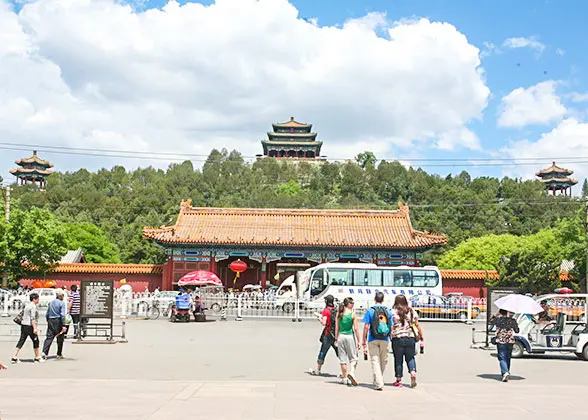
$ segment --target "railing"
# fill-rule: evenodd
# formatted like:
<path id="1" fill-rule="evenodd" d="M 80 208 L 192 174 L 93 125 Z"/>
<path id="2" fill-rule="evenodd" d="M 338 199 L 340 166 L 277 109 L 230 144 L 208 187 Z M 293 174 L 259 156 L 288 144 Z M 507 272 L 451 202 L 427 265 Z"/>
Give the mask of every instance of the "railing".
<path id="1" fill-rule="evenodd" d="M 200 297 L 209 317 L 225 319 L 263 318 L 286 319 L 297 321 L 305 319 L 317 319 L 325 306 L 320 302 L 311 302 L 293 299 L 277 299 L 273 293 L 231 293 L 204 294 Z M 413 304 L 413 308 L 421 321 L 473 322 L 485 320 L 486 300 L 461 297 L 446 299 L 434 297 L 430 299 Z M 116 289 L 114 297 L 114 316 L 123 319 L 127 318 L 148 319 L 164 319 L 169 317 L 174 300 L 156 293 L 143 292 L 124 295 Z M 22 303 L 28 302 L 26 295 L 14 293 L 11 297 L 0 302 L 0 314 L 6 317 L 16 315 L 22 307 Z M 355 311 L 362 317 L 366 309 L 358 306 Z M 575 311 L 567 306 L 558 310 Z"/>

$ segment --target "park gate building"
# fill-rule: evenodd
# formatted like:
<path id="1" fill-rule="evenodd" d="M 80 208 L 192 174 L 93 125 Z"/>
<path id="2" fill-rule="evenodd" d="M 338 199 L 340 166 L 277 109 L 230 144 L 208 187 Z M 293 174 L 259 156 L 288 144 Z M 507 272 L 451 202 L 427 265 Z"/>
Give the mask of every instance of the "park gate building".
<path id="1" fill-rule="evenodd" d="M 184 274 L 196 270 L 209 270 L 217 273 L 226 287 L 241 287 L 246 284 L 259 284 L 263 287 L 274 284 L 279 264 L 306 264 L 310 266 L 326 262 L 367 262 L 379 265 L 419 265 L 422 253 L 426 250 L 446 243 L 446 236 L 414 230 L 410 220 L 408 206 L 399 203 L 399 209 L 394 211 L 354 210 L 201 208 L 191 206 L 191 201 L 183 201 L 175 225 L 144 229 L 144 237 L 165 248 L 169 259 L 163 270 L 162 285 L 164 289 L 171 289 Z M 237 281 L 229 268 L 230 263 L 239 259 L 247 264 L 247 269 Z"/>

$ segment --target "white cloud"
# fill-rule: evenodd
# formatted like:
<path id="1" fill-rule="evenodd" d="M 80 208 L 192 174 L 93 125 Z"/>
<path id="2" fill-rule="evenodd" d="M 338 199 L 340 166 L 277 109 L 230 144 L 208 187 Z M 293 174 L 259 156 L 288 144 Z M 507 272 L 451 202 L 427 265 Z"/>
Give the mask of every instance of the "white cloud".
<path id="1" fill-rule="evenodd" d="M 515 175 L 527 178 L 533 178 L 536 171 L 550 165 L 553 160 L 559 158 L 568 158 L 565 160 L 555 161 L 558 165 L 575 171 L 574 178 L 581 180 L 588 176 L 588 164 L 582 157 L 588 156 L 588 124 L 573 118 L 566 118 L 550 131 L 541 135 L 537 141 L 522 140 L 513 142 L 502 151 L 508 156 L 516 159 L 531 158 L 545 158 L 544 163 L 537 163 L 537 167 L 522 166 L 510 171 Z M 581 183 L 576 188 L 576 194 L 581 187 Z M 519 163 L 524 162 L 519 159 Z"/>
<path id="2" fill-rule="evenodd" d="M 192 2 L 182 6 L 172 0 L 163 8 L 138 12 L 116 0 L 41 0 L 25 4 L 18 15 L 0 0 L 0 138 L 15 142 L 93 148 L 207 154 L 212 147 L 236 148 L 248 157 L 262 151 L 259 143 L 273 122 L 293 116 L 314 123 L 327 155 L 337 156 L 343 151 L 351 157 L 373 143 L 382 155 L 393 141 L 434 145 L 449 149 L 461 147 L 477 149 L 479 144 L 466 128 L 468 122 L 481 116 L 489 95 L 480 65 L 479 50 L 450 24 L 418 20 L 386 24 L 385 15 L 374 13 L 336 27 L 322 27 L 299 17 L 297 9 L 285 0 L 219 0 L 209 8 Z M 0 166 L 4 175 L 12 162 L 26 152 L 1 152 Z M 61 169 L 80 166 L 80 159 L 62 156 L 54 159 Z M 106 162 L 98 159 L 86 164 L 97 167 Z M 378 37 L 376 31 L 386 31 L 385 38 Z M 121 162 L 136 166 L 136 159 Z"/>
<path id="3" fill-rule="evenodd" d="M 482 148 L 479 139 L 476 134 L 467 128 L 463 127 L 460 129 L 445 133 L 439 137 L 436 146 L 438 149 L 445 150 L 453 150 L 460 144 L 469 149 L 474 150 L 482 150 Z"/>
<path id="4" fill-rule="evenodd" d="M 556 54 L 559 56 L 561 56 L 565 55 L 566 51 L 560 48 L 557 48 L 556 50 Z"/>
<path id="5" fill-rule="evenodd" d="M 588 102 L 588 92 L 582 93 L 576 92 L 574 92 L 570 94 L 570 98 L 573 102 L 577 103 L 584 102 Z"/>
<path id="6" fill-rule="evenodd" d="M 528 48 L 532 49 L 539 53 L 543 52 L 545 49 L 545 45 L 539 41 L 536 36 L 532 36 L 528 37 L 514 37 L 506 39 L 503 43 L 502 47 L 511 49 Z"/>
<path id="7" fill-rule="evenodd" d="M 568 112 L 555 92 L 557 82 L 552 80 L 539 83 L 528 88 L 517 88 L 502 98 L 497 124 L 501 127 L 514 127 L 518 128 L 534 124 L 545 124 L 563 117 Z"/>

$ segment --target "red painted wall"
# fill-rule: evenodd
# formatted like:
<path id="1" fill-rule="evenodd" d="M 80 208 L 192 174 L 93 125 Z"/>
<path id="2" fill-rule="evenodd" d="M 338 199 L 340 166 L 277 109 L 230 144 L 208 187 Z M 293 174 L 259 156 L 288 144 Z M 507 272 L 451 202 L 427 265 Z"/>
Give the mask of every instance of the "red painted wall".
<path id="1" fill-rule="evenodd" d="M 447 279 L 443 279 L 443 293 L 456 292 L 460 292 L 467 296 L 471 296 L 477 298 L 486 298 L 486 289 L 485 285 L 484 280 L 477 280 Z"/>

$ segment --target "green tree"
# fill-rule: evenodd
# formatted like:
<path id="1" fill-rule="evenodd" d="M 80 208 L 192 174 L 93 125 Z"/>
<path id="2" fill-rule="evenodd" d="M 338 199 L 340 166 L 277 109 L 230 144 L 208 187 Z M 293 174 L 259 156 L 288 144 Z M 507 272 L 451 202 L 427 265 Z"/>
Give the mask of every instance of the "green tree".
<path id="1" fill-rule="evenodd" d="M 519 250 L 512 253 L 509 257 L 505 258 L 499 267 L 499 279 L 492 280 L 488 280 L 488 285 L 496 287 L 518 287 L 525 293 L 539 294 L 551 292 L 556 288 L 561 287 L 560 272 L 561 260 L 556 257 L 538 254 L 530 250 Z"/>
<path id="2" fill-rule="evenodd" d="M 523 246 L 524 238 L 506 234 L 507 235 L 488 235 L 477 238 L 473 238 L 461 243 L 454 249 L 448 252 L 440 258 L 437 262 L 440 268 L 447 269 L 482 270 L 492 270 L 496 269 L 502 257 L 507 256 Z"/>
<path id="3" fill-rule="evenodd" d="M 588 179 L 585 178 L 582 187 L 582 196 L 583 198 L 587 198 L 588 196 Z"/>
<path id="4" fill-rule="evenodd" d="M 64 226 L 67 240 L 67 247 L 70 249 L 76 249 L 81 247 L 88 262 L 93 263 L 120 263 L 120 251 L 116 245 L 112 243 L 101 228 L 91 223 L 69 223 Z"/>
<path id="5" fill-rule="evenodd" d="M 375 167 L 377 160 L 376 156 L 372 152 L 368 151 L 361 153 L 359 153 L 355 158 L 356 163 L 362 168 L 365 169 L 369 167 Z"/>
<path id="6" fill-rule="evenodd" d="M 35 207 L 27 211 L 16 209 L 11 213 L 11 218 L 5 229 L 5 240 L 9 246 L 4 259 L 9 280 L 16 280 L 30 273 L 50 271 L 54 265 L 65 253 L 67 249 L 67 239 L 63 225 L 52 213 Z"/>

